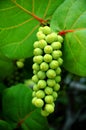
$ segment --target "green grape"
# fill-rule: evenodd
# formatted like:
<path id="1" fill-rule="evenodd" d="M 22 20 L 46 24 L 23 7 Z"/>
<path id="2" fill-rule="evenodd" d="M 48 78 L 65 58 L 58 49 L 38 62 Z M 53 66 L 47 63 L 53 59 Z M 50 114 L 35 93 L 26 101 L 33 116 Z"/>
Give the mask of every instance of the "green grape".
<path id="1" fill-rule="evenodd" d="M 40 69 L 43 71 L 47 71 L 49 67 L 49 66 L 46 62 L 42 62 L 40 65 Z"/>
<path id="2" fill-rule="evenodd" d="M 39 27 L 38 31 L 39 31 L 43 32 L 43 28 L 45 27 Z"/>
<path id="3" fill-rule="evenodd" d="M 49 54 L 45 54 L 44 57 L 44 61 L 48 63 L 52 61 L 52 56 Z"/>
<path id="4" fill-rule="evenodd" d="M 34 75 L 38 73 L 37 72 L 36 70 L 33 70 L 33 73 Z"/>
<path id="5" fill-rule="evenodd" d="M 51 28 L 47 26 L 45 26 L 42 28 L 42 32 L 47 35 L 48 34 L 52 33 L 51 32 Z"/>
<path id="6" fill-rule="evenodd" d="M 19 59 L 19 61 L 24 62 L 26 60 L 23 58 L 21 59 Z"/>
<path id="7" fill-rule="evenodd" d="M 57 67 L 56 70 L 55 70 L 57 75 L 61 73 L 61 68 L 59 67 Z"/>
<path id="8" fill-rule="evenodd" d="M 36 35 L 39 41 L 40 40 L 41 40 L 45 38 L 45 35 L 41 32 L 43 31 L 39 31 L 39 33 L 38 31 Z"/>
<path id="9" fill-rule="evenodd" d="M 47 86 L 44 90 L 45 94 L 49 95 L 53 93 L 53 88 L 51 88 Z"/>
<path id="10" fill-rule="evenodd" d="M 47 44 L 47 42 L 46 41 L 42 39 L 42 40 L 39 41 L 39 48 L 44 49 L 44 48 Z"/>
<path id="11" fill-rule="evenodd" d="M 62 58 L 58 58 L 59 67 L 60 66 L 63 64 L 63 59 Z"/>
<path id="12" fill-rule="evenodd" d="M 36 92 L 34 90 L 32 93 L 33 98 L 34 97 L 36 96 Z"/>
<path id="13" fill-rule="evenodd" d="M 53 59 L 57 59 L 62 56 L 62 52 L 60 50 L 56 50 L 52 52 L 52 55 Z"/>
<path id="14" fill-rule="evenodd" d="M 49 87 L 51 87 L 55 86 L 56 83 L 54 79 L 47 79 L 47 83 Z"/>
<path id="15" fill-rule="evenodd" d="M 53 69 L 49 69 L 46 73 L 47 77 L 50 78 L 55 78 L 56 77 L 56 73 Z"/>
<path id="16" fill-rule="evenodd" d="M 52 60 L 49 65 L 50 65 L 51 70 L 52 69 L 56 69 L 59 65 L 57 60 Z"/>
<path id="17" fill-rule="evenodd" d="M 33 59 L 34 62 L 39 64 L 43 62 L 43 56 L 39 55 L 41 56 L 34 56 Z"/>
<path id="18" fill-rule="evenodd" d="M 53 103 L 53 96 L 52 95 L 49 95 L 45 96 L 45 102 L 49 104 L 52 103 Z"/>
<path id="19" fill-rule="evenodd" d="M 37 98 L 44 98 L 45 96 L 45 94 L 43 90 L 38 90 L 40 91 L 37 91 L 35 95 L 36 95 Z"/>
<path id="20" fill-rule="evenodd" d="M 39 79 L 38 79 L 37 75 L 33 75 L 32 77 L 32 81 L 36 83 L 37 83 Z"/>
<path id="21" fill-rule="evenodd" d="M 45 110 L 41 110 L 41 115 L 46 117 L 47 116 L 50 114 Z"/>
<path id="22" fill-rule="evenodd" d="M 35 105 L 35 101 L 37 100 L 37 97 L 33 97 L 32 102 L 33 105 Z"/>
<path id="23" fill-rule="evenodd" d="M 17 61 L 16 64 L 18 68 L 23 68 L 24 67 L 24 63 L 20 61 Z"/>
<path id="24" fill-rule="evenodd" d="M 60 49 L 61 47 L 61 43 L 59 42 L 53 42 L 51 45 L 54 50 Z"/>
<path id="25" fill-rule="evenodd" d="M 35 100 L 35 106 L 41 108 L 39 107 L 43 107 L 44 103 L 44 101 L 42 99 L 38 98 Z"/>
<path id="26" fill-rule="evenodd" d="M 63 37 L 59 35 L 58 36 L 58 41 L 62 43 L 63 41 Z"/>
<path id="27" fill-rule="evenodd" d="M 39 64 L 35 63 L 32 65 L 32 69 L 36 71 L 40 70 L 39 69 Z"/>
<path id="28" fill-rule="evenodd" d="M 35 41 L 33 45 L 35 47 L 33 48 L 38 48 L 39 46 L 39 41 Z"/>
<path id="29" fill-rule="evenodd" d="M 39 89 L 36 83 L 33 87 L 34 92 L 35 91 L 38 91 Z"/>
<path id="30" fill-rule="evenodd" d="M 38 83 L 38 88 L 41 88 L 39 89 L 44 88 L 46 87 L 46 81 L 44 80 L 39 80 Z"/>
<path id="31" fill-rule="evenodd" d="M 57 83 L 61 81 L 61 76 L 59 75 L 55 77 L 55 80 Z"/>
<path id="32" fill-rule="evenodd" d="M 53 91 L 52 95 L 54 99 L 54 102 L 56 100 L 58 96 L 57 92 Z"/>
<path id="33" fill-rule="evenodd" d="M 43 53 L 42 49 L 38 48 L 35 48 L 33 53 L 35 56 L 40 55 L 44 54 Z"/>
<path id="34" fill-rule="evenodd" d="M 60 85 L 58 83 L 56 84 L 55 85 L 53 89 L 55 90 L 53 91 L 58 91 L 60 89 Z"/>
<path id="35" fill-rule="evenodd" d="M 37 74 L 38 78 L 41 79 L 45 79 L 46 77 L 46 76 L 45 72 L 40 70 Z"/>
<path id="36" fill-rule="evenodd" d="M 49 45 L 47 45 L 46 47 L 45 45 L 44 52 L 50 54 L 48 53 L 52 53 L 53 50 L 51 46 Z"/>
<path id="37" fill-rule="evenodd" d="M 51 104 L 46 104 L 45 106 L 45 110 L 49 113 L 55 112 L 54 111 L 54 106 Z"/>
<path id="38" fill-rule="evenodd" d="M 51 32 L 53 33 L 47 35 L 46 38 L 45 38 L 48 43 L 51 43 L 58 40 L 58 37 L 56 33 L 55 32 Z"/>

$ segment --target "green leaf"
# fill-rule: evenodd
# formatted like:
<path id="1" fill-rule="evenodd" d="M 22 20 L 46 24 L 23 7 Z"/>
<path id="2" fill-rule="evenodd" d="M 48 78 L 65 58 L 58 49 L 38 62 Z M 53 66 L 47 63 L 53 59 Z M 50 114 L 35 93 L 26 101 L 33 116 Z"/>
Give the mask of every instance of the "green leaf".
<path id="1" fill-rule="evenodd" d="M 70 33 L 66 33 L 64 37 L 63 51 L 63 55 L 64 65 L 65 69 L 66 69 L 72 73 L 82 76 L 86 76 L 86 5 L 86 0 L 66 0 L 55 12 L 52 19 L 51 24 L 51 28 L 55 31 L 60 32 L 64 30 L 69 30 L 69 31 L 73 30 L 74 31 Z"/>
<path id="2" fill-rule="evenodd" d="M 28 128 L 32 128 L 30 130 L 35 130 L 37 127 L 37 130 L 46 130 L 44 129 L 48 128 L 47 122 L 46 117 L 45 119 L 42 115 L 41 117 L 40 109 L 36 109 L 32 104 L 31 102 L 32 98 L 32 92 L 30 88 L 23 85 L 23 84 L 19 84 L 15 86 L 13 86 L 4 91 L 3 96 L 3 112 L 4 116 L 7 121 L 12 122 L 10 123 L 16 127 L 21 126 L 23 126 L 21 127 L 25 130 L 29 130 Z"/>
<path id="3" fill-rule="evenodd" d="M 0 53 L 0 80 L 8 76 L 12 73 L 13 69 L 13 62 L 6 57 Z"/>
<path id="4" fill-rule="evenodd" d="M 46 3 L 45 0 L 40 0 L 42 1 L 36 0 L 4 0 L 6 1 L 1 0 L 0 3 L 0 51 L 8 57 L 11 58 L 16 59 L 20 58 L 24 58 L 29 57 L 33 55 L 33 44 L 36 39 L 36 34 L 37 30 L 40 25 L 40 22 L 41 21 L 37 20 L 41 18 L 45 23 L 45 20 L 50 20 L 50 18 L 55 10 L 64 0 L 58 0 L 54 2 L 53 1 L 54 0 L 46 0 Z M 53 4 L 51 3 L 53 2 Z"/>
<path id="5" fill-rule="evenodd" d="M 46 130 L 44 129 L 49 130 L 48 125 L 46 119 L 44 120 L 43 116 L 41 115 L 39 109 L 35 109 L 35 111 L 31 114 L 30 115 L 24 122 L 22 125 L 22 128 L 25 130 Z"/>
<path id="6" fill-rule="evenodd" d="M 5 122 L 7 121 L 0 120 L 0 130 L 12 130 L 12 129 L 9 123 Z"/>

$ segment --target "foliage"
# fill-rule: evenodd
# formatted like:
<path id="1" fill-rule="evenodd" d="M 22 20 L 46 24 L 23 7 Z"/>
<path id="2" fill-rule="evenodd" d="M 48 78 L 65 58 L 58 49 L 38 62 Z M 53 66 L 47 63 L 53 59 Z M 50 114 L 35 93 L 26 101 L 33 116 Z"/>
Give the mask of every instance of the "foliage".
<path id="1" fill-rule="evenodd" d="M 0 98 L 0 129 L 7 130 L 43 130 L 47 129 L 52 130 L 73 130 L 71 129 L 80 130 L 84 128 L 86 121 L 86 62 L 85 54 L 86 50 L 86 0 L 55 0 L 57 1 L 49 0 L 40 0 L 42 1 L 36 0 L 0 0 Z M 33 106 L 31 102 L 32 98 L 32 93 L 33 83 L 31 79 L 33 73 L 32 68 L 33 60 L 32 62 L 33 56 L 33 43 L 37 40 L 36 35 L 37 31 L 40 26 L 46 26 L 44 25 L 50 26 L 52 30 L 58 34 L 63 36 L 64 41 L 62 44 L 63 61 L 62 72 L 62 81 L 60 82 L 61 88 L 58 95 L 58 98 L 55 103 L 55 109 L 54 113 L 50 115 L 46 118 L 40 114 L 40 109 Z"/>

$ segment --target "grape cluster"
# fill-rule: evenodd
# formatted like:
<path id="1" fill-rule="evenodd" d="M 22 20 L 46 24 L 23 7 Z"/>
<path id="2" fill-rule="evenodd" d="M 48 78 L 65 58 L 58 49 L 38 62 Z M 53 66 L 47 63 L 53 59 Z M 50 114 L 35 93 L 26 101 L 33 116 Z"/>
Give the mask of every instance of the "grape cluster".
<path id="1" fill-rule="evenodd" d="M 32 96 L 33 96 L 32 103 L 37 107 L 41 108 L 41 113 L 43 116 L 47 116 L 51 113 L 54 112 L 55 103 L 54 102 L 58 96 L 58 90 L 60 89 L 60 85 L 59 83 L 61 80 L 61 75 L 60 77 L 61 70 L 60 66 L 62 65 L 63 61 L 61 57 L 62 55 L 62 51 L 60 50 L 62 45 L 60 44 L 63 42 L 63 38 L 59 35 L 56 34 L 58 33 L 52 32 L 52 31 L 50 27 L 46 26 L 42 27 L 40 27 L 39 30 L 36 35 L 37 35 L 38 41 L 35 41 L 34 44 L 34 50 L 33 55 L 34 53 L 33 62 L 34 62 L 32 67 L 33 69 L 33 75 L 32 79 L 35 84 L 34 84 Z"/>

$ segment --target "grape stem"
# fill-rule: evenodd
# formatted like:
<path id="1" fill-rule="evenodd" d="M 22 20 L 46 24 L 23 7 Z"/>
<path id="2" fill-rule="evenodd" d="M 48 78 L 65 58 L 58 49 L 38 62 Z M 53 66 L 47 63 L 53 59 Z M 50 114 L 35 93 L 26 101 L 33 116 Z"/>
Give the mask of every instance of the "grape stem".
<path id="1" fill-rule="evenodd" d="M 70 30 L 63 30 L 57 34 L 61 35 L 61 36 L 66 34 L 69 33 L 82 30 L 86 30 L 86 28 L 76 28 L 78 29 Z"/>
<path id="2" fill-rule="evenodd" d="M 65 34 L 70 32 L 74 32 L 76 30 L 64 30 L 58 33 L 58 34 L 62 36 L 62 35 L 66 35 Z"/>

